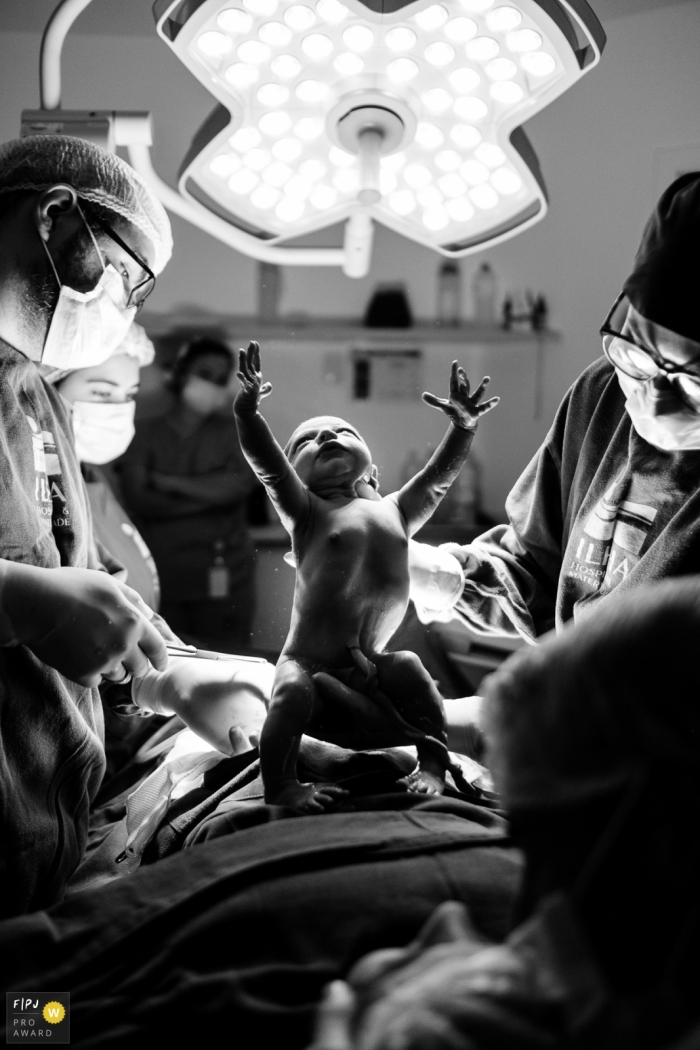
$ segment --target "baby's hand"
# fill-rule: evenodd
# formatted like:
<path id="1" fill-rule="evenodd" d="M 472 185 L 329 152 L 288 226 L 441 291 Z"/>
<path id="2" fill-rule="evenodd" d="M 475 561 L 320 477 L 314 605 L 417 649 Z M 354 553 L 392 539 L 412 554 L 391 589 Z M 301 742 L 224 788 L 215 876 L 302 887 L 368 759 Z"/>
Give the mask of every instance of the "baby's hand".
<path id="1" fill-rule="evenodd" d="M 449 417 L 454 426 L 464 429 L 476 429 L 480 418 L 499 403 L 500 397 L 494 397 L 480 404 L 479 402 L 491 377 L 484 377 L 475 391 L 470 394 L 470 386 L 465 370 L 454 360 L 451 367 L 449 399 L 443 399 L 427 392 L 423 393 L 422 398 L 425 403 L 441 410 Z"/>
<path id="2" fill-rule="evenodd" d="M 241 387 L 235 399 L 235 407 L 240 410 L 254 412 L 258 407 L 261 400 L 272 392 L 272 385 L 268 382 L 263 382 L 259 344 L 255 341 L 250 341 L 247 351 L 240 349 L 239 354 L 239 370 L 237 374 Z"/>

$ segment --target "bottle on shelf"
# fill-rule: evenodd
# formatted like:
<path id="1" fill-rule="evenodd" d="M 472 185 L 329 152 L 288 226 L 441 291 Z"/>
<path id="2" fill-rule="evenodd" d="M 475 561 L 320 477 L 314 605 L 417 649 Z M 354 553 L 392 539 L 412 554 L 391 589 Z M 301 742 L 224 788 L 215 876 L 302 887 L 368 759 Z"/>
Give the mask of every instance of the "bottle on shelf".
<path id="1" fill-rule="evenodd" d="M 437 295 L 437 320 L 441 325 L 455 327 L 459 325 L 461 317 L 461 276 L 459 266 L 454 261 L 444 261 L 438 270 Z"/>
<path id="2" fill-rule="evenodd" d="M 488 262 L 483 262 L 478 268 L 474 276 L 472 284 L 474 319 L 478 324 L 487 325 L 494 325 L 496 321 L 495 312 L 495 277 L 492 267 Z"/>

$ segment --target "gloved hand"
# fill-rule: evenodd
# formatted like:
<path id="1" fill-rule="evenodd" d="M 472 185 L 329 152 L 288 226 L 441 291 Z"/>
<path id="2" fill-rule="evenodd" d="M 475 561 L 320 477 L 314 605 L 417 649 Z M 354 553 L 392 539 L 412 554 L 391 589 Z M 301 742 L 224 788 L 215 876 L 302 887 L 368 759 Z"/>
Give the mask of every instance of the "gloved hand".
<path id="1" fill-rule="evenodd" d="M 103 675 L 117 679 L 127 673 L 143 675 L 151 665 L 163 671 L 168 665 L 166 644 L 147 618 L 148 608 L 133 590 L 102 571 L 67 567 L 51 569 L 4 561 L 0 565 L 0 623 L 5 645 L 24 644 L 41 660 L 78 684 L 89 687 L 97 687 Z"/>
<path id="2" fill-rule="evenodd" d="M 410 597 L 414 604 L 418 618 L 423 623 L 429 623 L 435 620 L 447 622 L 453 618 L 453 607 L 463 592 L 464 576 L 460 562 L 447 547 L 461 549 L 457 544 L 442 545 L 437 548 L 430 545 L 410 540 L 408 552 L 410 583 Z"/>
<path id="3" fill-rule="evenodd" d="M 183 656 L 171 657 L 168 669 L 162 673 L 151 669 L 132 682 L 132 699 L 137 706 L 157 714 L 177 714 L 191 730 L 223 754 L 230 755 L 240 751 L 240 733 L 231 734 L 230 729 L 241 730 L 253 745 L 257 744 L 266 714 L 266 704 L 271 694 L 274 672 L 274 665 L 231 660 L 215 661 Z"/>

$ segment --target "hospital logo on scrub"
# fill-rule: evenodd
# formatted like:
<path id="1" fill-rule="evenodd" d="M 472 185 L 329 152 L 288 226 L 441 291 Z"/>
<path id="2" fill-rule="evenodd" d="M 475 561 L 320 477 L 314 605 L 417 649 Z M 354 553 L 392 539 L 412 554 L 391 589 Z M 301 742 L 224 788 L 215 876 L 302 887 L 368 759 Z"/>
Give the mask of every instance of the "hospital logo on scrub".
<path id="1" fill-rule="evenodd" d="M 45 1042 L 66 1044 L 70 1042 L 70 993 L 32 995 L 25 993 L 10 992 L 6 993 L 6 1042 L 14 1044 L 25 1042 Z"/>
<path id="2" fill-rule="evenodd" d="M 30 415 L 24 415 L 30 428 L 35 474 L 35 496 L 37 507 L 42 518 L 50 519 L 52 515 L 52 500 L 47 475 L 47 466 L 43 435 L 41 429 L 35 420 Z"/>
<path id="3" fill-rule="evenodd" d="M 569 551 L 573 551 L 573 557 L 565 575 L 588 584 L 595 590 L 603 588 L 610 590 L 623 580 L 638 563 L 641 551 L 657 514 L 657 509 L 632 501 L 620 498 L 623 490 L 617 478 L 590 513 L 583 526 L 582 534 L 570 540 Z"/>

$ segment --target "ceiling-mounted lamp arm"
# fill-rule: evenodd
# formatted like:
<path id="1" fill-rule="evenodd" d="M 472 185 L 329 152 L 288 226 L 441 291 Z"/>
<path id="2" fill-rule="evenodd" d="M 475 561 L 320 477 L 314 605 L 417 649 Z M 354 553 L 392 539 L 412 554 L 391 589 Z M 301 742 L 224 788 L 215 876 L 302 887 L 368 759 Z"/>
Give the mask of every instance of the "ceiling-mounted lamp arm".
<path id="1" fill-rule="evenodd" d="M 349 253 L 343 248 L 286 248 L 267 244 L 235 227 L 195 202 L 187 199 L 161 179 L 152 165 L 149 146 L 142 143 L 128 145 L 129 160 L 132 166 L 153 189 L 165 207 L 230 247 L 258 260 L 281 265 L 340 267 L 350 276 L 360 277 L 365 276 L 369 268 L 369 253 L 366 247 L 361 251 L 356 249 Z M 364 241 L 367 242 L 366 223 L 363 223 Z M 368 240 L 371 247 L 371 232 Z"/>
<path id="2" fill-rule="evenodd" d="M 61 0 L 48 21 L 42 37 L 40 52 L 40 90 L 41 108 L 47 110 L 61 108 L 61 58 L 63 45 L 67 34 L 76 19 L 91 2 L 91 0 Z"/>

